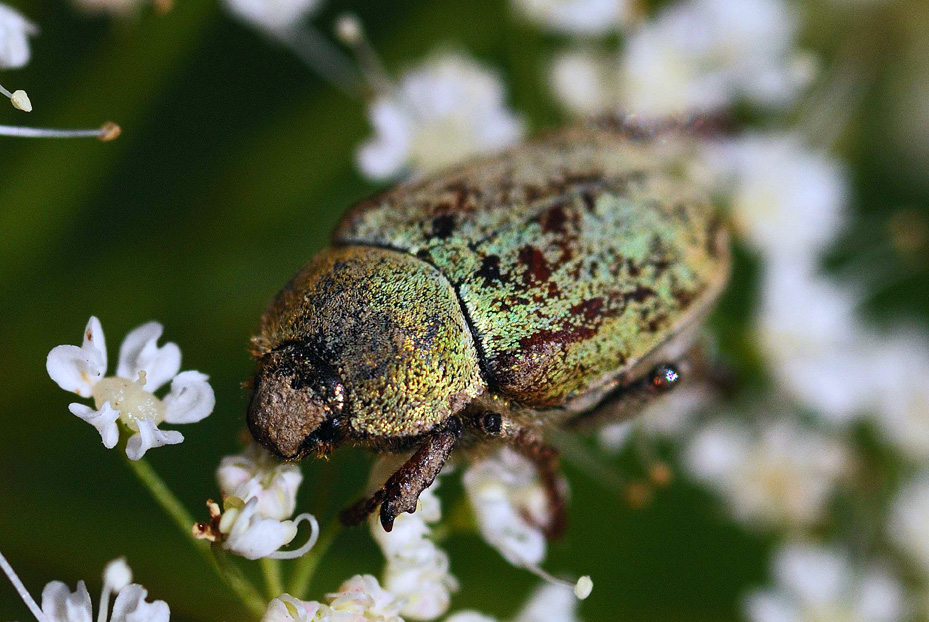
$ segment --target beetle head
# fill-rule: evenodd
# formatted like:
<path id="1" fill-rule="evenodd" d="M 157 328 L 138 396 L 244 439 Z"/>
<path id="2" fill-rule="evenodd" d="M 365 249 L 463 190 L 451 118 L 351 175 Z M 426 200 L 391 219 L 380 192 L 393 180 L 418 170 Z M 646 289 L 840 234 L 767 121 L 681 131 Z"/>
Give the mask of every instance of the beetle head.
<path id="1" fill-rule="evenodd" d="M 248 413 L 248 426 L 255 439 L 272 452 L 285 459 L 298 460 L 314 452 L 320 455 L 326 455 L 343 440 L 340 423 L 345 397 L 344 385 L 335 370 L 318 356 L 310 345 L 302 342 L 288 342 L 270 351 L 260 359 Z"/>

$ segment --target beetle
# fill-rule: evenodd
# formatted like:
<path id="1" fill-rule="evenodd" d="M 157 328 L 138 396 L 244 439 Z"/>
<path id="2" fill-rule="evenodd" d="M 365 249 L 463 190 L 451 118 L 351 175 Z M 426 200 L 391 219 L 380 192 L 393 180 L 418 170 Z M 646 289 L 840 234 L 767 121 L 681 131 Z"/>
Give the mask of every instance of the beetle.
<path id="1" fill-rule="evenodd" d="M 265 312 L 252 346 L 258 362 L 246 421 L 256 440 L 286 461 L 314 454 L 321 456 L 346 443 L 376 451 L 413 454 L 375 493 L 342 513 L 342 522 L 355 525 L 380 508 L 379 520 L 388 532 L 399 513 L 414 511 L 420 493 L 431 484 L 456 447 L 475 450 L 507 443 L 535 462 L 548 492 L 553 519 L 545 528 L 552 538 L 564 531 L 565 506 L 560 493 L 557 450 L 545 443 L 546 429 L 575 429 L 635 414 L 645 402 L 679 384 L 699 360 L 701 327 L 728 280 L 730 259 L 728 235 L 723 219 L 699 187 L 685 176 L 683 164 L 695 141 L 683 132 L 642 132 L 631 126 L 598 124 L 556 131 L 502 153 L 398 186 L 353 207 L 338 224 L 331 247 L 324 249 L 277 294 Z"/>

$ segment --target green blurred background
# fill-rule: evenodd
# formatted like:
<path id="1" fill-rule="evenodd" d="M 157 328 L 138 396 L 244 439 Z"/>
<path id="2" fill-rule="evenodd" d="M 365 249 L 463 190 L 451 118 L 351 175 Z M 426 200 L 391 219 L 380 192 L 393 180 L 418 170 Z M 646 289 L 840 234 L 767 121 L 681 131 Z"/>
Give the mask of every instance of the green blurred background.
<path id="1" fill-rule="evenodd" d="M 149 459 L 196 516 L 205 517 L 204 500 L 218 495 L 213 473 L 221 456 L 238 451 L 246 397 L 241 385 L 253 369 L 246 348 L 266 300 L 323 244 L 346 206 L 377 189 L 354 172 L 354 149 L 369 132 L 363 107 L 316 78 L 293 57 L 232 20 L 209 0 L 182 0 L 163 18 L 148 10 L 129 23 L 87 18 L 62 0 L 18 0 L 12 4 L 43 28 L 28 68 L 0 75 L 5 86 L 28 90 L 36 109 L 28 118 L 7 107 L 0 108 L 0 123 L 93 127 L 110 118 L 124 126 L 124 136 L 116 143 L 0 140 L 0 547 L 36 596 L 47 581 L 86 579 L 95 594 L 104 562 L 123 554 L 152 595 L 170 603 L 174 621 L 246 619 L 244 611 L 126 468 L 119 454 L 104 450 L 95 431 L 66 411 L 72 396 L 58 389 L 44 373 L 45 355 L 56 344 L 77 343 L 89 315 L 96 314 L 104 325 L 113 367 L 119 342 L 130 328 L 155 318 L 184 352 L 184 367 L 209 373 L 219 401 L 213 417 L 183 429 L 185 444 L 152 452 Z M 570 537 L 553 547 L 547 569 L 594 576 L 597 588 L 581 610 L 585 620 L 739 620 L 739 594 L 766 579 L 769 537 L 747 534 L 727 521 L 718 502 L 680 479 L 644 510 L 632 510 L 622 499 L 568 467 L 574 496 Z M 926 143 L 900 140 L 900 88 L 925 58 L 929 3 L 911 1 L 860 14 L 809 3 L 810 44 L 828 59 L 844 44 L 867 31 L 865 96 L 839 148 L 852 167 L 857 219 L 843 236 L 852 250 L 882 243 L 880 224 L 902 207 L 927 214 Z M 441 45 L 459 46 L 503 72 L 514 104 L 535 130 L 562 123 L 546 91 L 543 66 L 555 42 L 514 20 L 504 0 L 331 0 L 313 21 L 325 30 L 344 9 L 358 12 L 389 69 L 398 70 Z M 536 581 L 529 574 L 511 568 L 475 536 L 455 535 L 446 544 L 462 586 L 452 610 L 474 607 L 502 618 L 514 613 Z M 342 451 L 329 463 L 306 463 L 300 507 L 318 513 L 323 523 L 360 490 L 370 460 L 360 452 Z M 356 572 L 379 574 L 383 560 L 365 530 L 344 531 L 321 567 L 313 592 L 317 598 Z M 877 296 L 870 307 L 880 316 L 929 317 L 929 280 L 924 269 L 899 258 L 902 277 Z M 752 300 L 752 262 L 744 260 L 717 325 L 739 327 Z M 10 585 L 0 584 L 0 620 L 28 618 Z M 444 485 L 446 500 L 461 494 L 453 476 Z M 837 251 L 837 263 L 858 251 Z"/>

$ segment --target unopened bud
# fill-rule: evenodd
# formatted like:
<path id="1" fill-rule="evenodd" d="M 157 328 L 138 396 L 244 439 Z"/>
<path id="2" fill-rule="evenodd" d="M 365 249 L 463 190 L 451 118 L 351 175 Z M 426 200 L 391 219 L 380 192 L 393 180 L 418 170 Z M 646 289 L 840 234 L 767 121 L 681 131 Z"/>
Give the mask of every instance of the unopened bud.
<path id="1" fill-rule="evenodd" d="M 13 106 L 19 110 L 26 112 L 30 112 L 34 109 L 26 92 L 22 90 L 18 90 L 13 92 L 10 98 Z"/>
<path id="2" fill-rule="evenodd" d="M 581 576 L 578 580 L 574 587 L 574 594 L 578 599 L 583 600 L 587 598 L 591 594 L 593 587 L 593 582 L 590 576 Z"/>

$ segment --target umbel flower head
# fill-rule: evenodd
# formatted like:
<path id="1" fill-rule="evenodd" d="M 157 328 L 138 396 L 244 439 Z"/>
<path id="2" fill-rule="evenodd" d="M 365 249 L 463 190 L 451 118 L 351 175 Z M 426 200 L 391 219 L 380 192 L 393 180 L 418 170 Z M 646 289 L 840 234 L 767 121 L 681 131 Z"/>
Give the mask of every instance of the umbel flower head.
<path id="1" fill-rule="evenodd" d="M 55 347 L 48 355 L 46 368 L 51 378 L 63 389 L 94 400 L 94 408 L 80 403 L 71 403 L 70 412 L 97 428 L 105 447 L 112 449 L 119 440 L 118 420 L 133 433 L 127 441 L 126 454 L 132 460 L 139 460 L 150 448 L 181 443 L 184 439 L 180 432 L 159 430 L 160 423 L 184 424 L 197 422 L 211 414 L 215 404 L 215 397 L 207 376 L 196 371 L 180 372 L 181 352 L 177 344 L 156 345 L 164 329 L 160 323 L 150 322 L 131 331 L 122 343 L 115 377 L 105 377 L 107 369 L 107 353 L 102 328 L 97 317 L 91 317 L 85 329 L 82 346 L 64 345 Z M 154 393 L 170 381 L 171 387 L 167 395 L 160 399 Z"/>
<path id="2" fill-rule="evenodd" d="M 170 607 L 163 601 L 146 602 L 147 590 L 142 586 L 132 582 L 132 571 L 121 557 L 106 565 L 103 575 L 103 584 L 96 622 L 170 622 Z M 52 581 L 46 585 L 41 595 L 41 608 L 34 600 L 4 556 L 0 553 L 0 568 L 6 574 L 29 609 L 38 622 L 90 622 L 94 620 L 90 595 L 83 581 L 79 581 L 73 593 L 64 582 Z M 110 598 L 115 593 L 116 597 L 111 614 L 109 606 Z"/>

